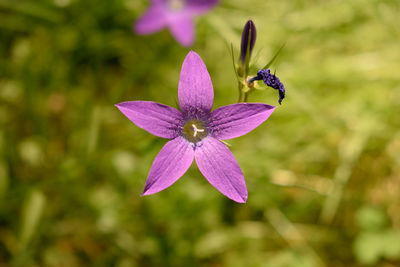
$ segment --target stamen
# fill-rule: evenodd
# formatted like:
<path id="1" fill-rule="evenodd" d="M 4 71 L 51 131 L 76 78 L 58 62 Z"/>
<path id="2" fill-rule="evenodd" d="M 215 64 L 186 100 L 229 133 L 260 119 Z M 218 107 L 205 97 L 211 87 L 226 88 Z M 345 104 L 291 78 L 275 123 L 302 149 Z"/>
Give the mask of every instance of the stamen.
<path id="1" fill-rule="evenodd" d="M 206 125 L 204 121 L 197 119 L 190 119 L 184 123 L 183 127 L 181 132 L 183 137 L 187 140 L 192 143 L 196 143 L 200 141 L 208 136 L 208 130 Z"/>
<path id="2" fill-rule="evenodd" d="M 194 132 L 193 136 L 196 137 L 198 131 L 199 132 L 204 132 L 204 129 L 198 129 L 195 124 L 192 124 L 192 125 Z"/>

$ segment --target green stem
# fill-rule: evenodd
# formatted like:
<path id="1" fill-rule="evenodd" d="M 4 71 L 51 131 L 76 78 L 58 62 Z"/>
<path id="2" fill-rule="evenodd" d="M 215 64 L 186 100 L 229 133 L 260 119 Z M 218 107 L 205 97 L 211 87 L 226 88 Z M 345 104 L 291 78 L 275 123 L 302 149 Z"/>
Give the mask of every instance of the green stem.
<path id="1" fill-rule="evenodd" d="M 238 82 L 239 96 L 238 103 L 244 102 L 245 100 L 245 95 L 246 95 L 243 91 L 243 85 L 240 81 Z"/>
<path id="2" fill-rule="evenodd" d="M 247 102 L 248 100 L 248 93 L 244 93 L 244 102 Z"/>

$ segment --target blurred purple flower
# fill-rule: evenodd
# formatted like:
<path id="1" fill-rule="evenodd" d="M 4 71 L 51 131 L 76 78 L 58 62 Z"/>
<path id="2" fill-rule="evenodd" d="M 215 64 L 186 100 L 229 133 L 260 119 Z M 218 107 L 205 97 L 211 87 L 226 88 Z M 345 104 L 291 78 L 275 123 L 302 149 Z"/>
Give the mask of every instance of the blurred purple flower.
<path id="1" fill-rule="evenodd" d="M 151 5 L 147 11 L 136 22 L 134 28 L 136 33 L 141 34 L 150 34 L 159 31 L 164 28 L 168 27 L 175 39 L 183 46 L 192 46 L 194 39 L 194 28 L 193 17 L 205 13 L 214 7 L 218 2 L 218 0 L 151 0 Z"/>
<path id="2" fill-rule="evenodd" d="M 247 199 L 248 194 L 243 174 L 237 162 L 227 146 L 220 141 L 238 137 L 246 134 L 258 126 L 268 118 L 276 107 L 259 103 L 239 103 L 221 107 L 211 112 L 213 101 L 213 86 L 206 67 L 200 56 L 191 50 L 186 57 L 182 66 L 178 88 L 178 96 L 181 112 L 174 108 L 151 101 L 128 101 L 116 105 L 122 113 L 136 125 L 154 135 L 164 138 L 171 139 L 161 150 L 154 160 L 142 195 L 148 195 L 156 193 L 170 186 L 181 177 L 195 160 L 201 172 L 212 185 L 223 194 L 234 201 L 244 203 Z"/>

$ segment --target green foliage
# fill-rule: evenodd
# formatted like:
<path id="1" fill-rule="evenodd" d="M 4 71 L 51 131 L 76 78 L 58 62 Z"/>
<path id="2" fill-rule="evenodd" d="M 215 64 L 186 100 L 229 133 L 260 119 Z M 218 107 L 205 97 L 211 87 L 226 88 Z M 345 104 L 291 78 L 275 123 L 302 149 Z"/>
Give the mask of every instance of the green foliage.
<path id="1" fill-rule="evenodd" d="M 248 135 L 228 141 L 244 173 L 249 191 L 248 204 L 239 205 L 225 198 L 211 187 L 194 165 L 174 186 L 152 196 L 140 197 L 152 161 L 165 142 L 132 125 L 113 105 L 119 102 L 130 100 L 151 100 L 174 106 L 181 64 L 188 50 L 179 46 L 166 30 L 152 35 L 138 36 L 132 32 L 132 23 L 149 5 L 147 0 L 54 0 L 22 1 L 0 0 L 0 266 L 322 266 L 400 266 L 400 121 L 397 114 L 400 109 L 400 41 L 398 1 L 323 0 L 311 1 L 225 0 L 210 13 L 196 20 L 196 42 L 192 49 L 201 55 L 209 70 L 215 88 L 215 107 L 236 102 L 238 95 L 237 82 L 226 44 L 232 43 L 237 58 L 242 27 L 249 17 L 256 23 L 257 40 L 253 55 L 254 67 L 248 75 L 253 75 L 271 59 L 282 44 L 287 44 L 272 65 L 287 91 L 287 97 L 267 122 Z M 255 90 L 248 100 L 276 105 L 279 99 L 273 90 Z"/>
<path id="2" fill-rule="evenodd" d="M 368 207 L 368 206 L 360 209 L 357 214 L 357 220 L 362 231 L 355 240 L 354 245 L 354 249 L 355 255 L 359 262 L 370 265 L 376 264 L 382 258 L 393 260 L 400 258 L 400 233 L 386 226 L 387 220 L 385 213 L 382 210 L 375 207 Z"/>
<path id="3" fill-rule="evenodd" d="M 372 230 L 370 231 L 380 230 L 385 227 L 387 223 L 387 219 L 386 215 L 384 211 L 375 207 L 367 206 L 362 208 L 357 212 L 356 216 L 357 222 L 360 227 L 365 230 Z"/>
<path id="4" fill-rule="evenodd" d="M 42 193 L 38 191 L 34 191 L 29 195 L 25 201 L 22 211 L 21 230 L 20 239 L 21 249 L 24 249 L 29 242 L 35 232 L 41 217 L 43 211 L 45 206 L 45 198 Z"/>
<path id="5" fill-rule="evenodd" d="M 392 230 L 384 230 L 386 231 L 372 232 L 367 231 L 360 234 L 355 241 L 354 248 L 355 254 L 357 258 L 360 263 L 372 265 L 377 263 L 379 259 L 384 258 L 390 260 L 394 260 L 399 259 L 400 255 L 400 237 L 399 233 Z"/>

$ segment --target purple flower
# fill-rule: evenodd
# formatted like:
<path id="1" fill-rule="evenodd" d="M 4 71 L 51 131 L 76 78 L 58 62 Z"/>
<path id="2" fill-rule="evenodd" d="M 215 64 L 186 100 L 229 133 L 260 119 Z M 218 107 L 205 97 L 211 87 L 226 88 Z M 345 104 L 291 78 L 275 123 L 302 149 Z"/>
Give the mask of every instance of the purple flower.
<path id="1" fill-rule="evenodd" d="M 238 137 L 246 134 L 258 126 L 268 118 L 276 107 L 258 103 L 239 103 L 221 107 L 211 111 L 213 103 L 213 88 L 210 76 L 204 63 L 197 53 L 190 51 L 186 57 L 182 66 L 178 90 L 178 96 L 181 112 L 174 108 L 151 101 L 128 101 L 116 105 L 123 114 L 139 127 L 158 137 L 170 139 L 155 158 L 149 173 L 142 196 L 156 193 L 169 187 L 181 177 L 195 160 L 201 172 L 212 185 L 223 194 L 234 201 L 244 203 L 247 199 L 247 190 L 243 174 L 233 155 L 224 143 L 219 141 Z"/>
<path id="2" fill-rule="evenodd" d="M 175 39 L 183 46 L 192 46 L 194 39 L 194 28 L 193 17 L 205 13 L 215 6 L 218 2 L 218 0 L 151 0 L 151 7 L 136 21 L 135 28 L 136 33 L 141 34 L 150 34 L 159 31 L 164 28 L 168 27 Z"/>

